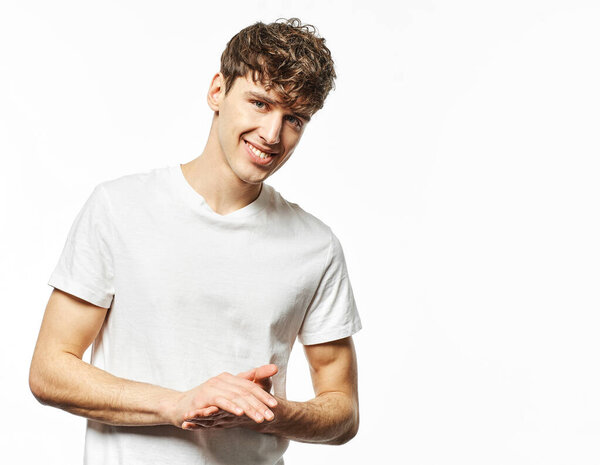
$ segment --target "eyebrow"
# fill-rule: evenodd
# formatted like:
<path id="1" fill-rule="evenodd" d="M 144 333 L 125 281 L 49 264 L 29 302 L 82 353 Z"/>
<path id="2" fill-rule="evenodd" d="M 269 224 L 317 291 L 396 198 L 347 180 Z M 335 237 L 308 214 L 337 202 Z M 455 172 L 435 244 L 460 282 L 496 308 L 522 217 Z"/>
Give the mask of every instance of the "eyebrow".
<path id="1" fill-rule="evenodd" d="M 271 105 L 283 105 L 282 101 L 275 100 L 271 98 L 265 94 L 258 92 L 252 91 L 248 91 L 244 94 L 248 97 L 251 97 L 262 100 L 267 103 Z M 295 116 L 303 119 L 307 122 L 309 122 L 311 118 L 310 116 L 302 113 L 293 112 Z"/>

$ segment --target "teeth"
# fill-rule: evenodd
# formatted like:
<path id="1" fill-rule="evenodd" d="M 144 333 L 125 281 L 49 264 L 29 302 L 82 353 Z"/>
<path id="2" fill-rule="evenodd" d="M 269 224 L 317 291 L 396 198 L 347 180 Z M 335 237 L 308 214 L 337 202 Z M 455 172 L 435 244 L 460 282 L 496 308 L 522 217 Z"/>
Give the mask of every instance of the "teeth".
<path id="1" fill-rule="evenodd" d="M 259 150 L 255 147 L 249 143 L 247 143 L 249 147 L 253 152 L 254 154 L 263 159 L 265 159 L 269 157 L 270 155 L 263 152 Z"/>

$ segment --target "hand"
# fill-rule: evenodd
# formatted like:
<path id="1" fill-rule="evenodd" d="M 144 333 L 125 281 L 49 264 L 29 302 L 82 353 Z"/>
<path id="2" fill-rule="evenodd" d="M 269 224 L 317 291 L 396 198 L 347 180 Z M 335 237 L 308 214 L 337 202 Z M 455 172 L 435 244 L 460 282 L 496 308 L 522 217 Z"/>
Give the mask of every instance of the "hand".
<path id="1" fill-rule="evenodd" d="M 198 416 L 186 419 L 182 425 L 182 429 L 191 430 L 196 430 L 204 428 L 221 428 L 248 427 L 257 426 L 261 423 L 252 419 L 246 415 L 239 416 L 218 408 L 216 412 Z"/>
<path id="2" fill-rule="evenodd" d="M 223 373 L 208 380 L 199 386 L 182 394 L 175 405 L 172 423 L 184 429 L 196 429 L 200 427 L 187 420 L 206 418 L 217 413 L 222 418 L 224 412 L 237 417 L 245 415 L 256 423 L 261 423 L 266 418 L 271 420 L 274 416 L 269 407 L 275 407 L 277 403 L 276 399 L 267 392 L 271 385 L 270 377 L 277 373 L 278 369 L 276 365 L 271 364 L 261 366 L 235 376 L 229 373 Z"/>
<path id="3" fill-rule="evenodd" d="M 274 364 L 270 364 L 255 368 L 245 372 L 239 373 L 237 376 L 251 381 L 258 384 L 263 389 L 267 392 L 270 392 L 272 385 L 271 377 L 275 375 L 278 371 L 278 367 Z"/>

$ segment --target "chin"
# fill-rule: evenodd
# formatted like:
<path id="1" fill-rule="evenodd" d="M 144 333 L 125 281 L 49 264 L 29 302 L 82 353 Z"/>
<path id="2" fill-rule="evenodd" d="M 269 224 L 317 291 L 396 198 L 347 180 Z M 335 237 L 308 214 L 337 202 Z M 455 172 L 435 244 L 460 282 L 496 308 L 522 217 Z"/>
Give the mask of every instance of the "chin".
<path id="1" fill-rule="evenodd" d="M 233 170 L 239 179 L 249 184 L 259 184 L 267 178 L 272 173 L 260 173 L 255 170 L 249 169 L 242 167 L 243 168 Z"/>

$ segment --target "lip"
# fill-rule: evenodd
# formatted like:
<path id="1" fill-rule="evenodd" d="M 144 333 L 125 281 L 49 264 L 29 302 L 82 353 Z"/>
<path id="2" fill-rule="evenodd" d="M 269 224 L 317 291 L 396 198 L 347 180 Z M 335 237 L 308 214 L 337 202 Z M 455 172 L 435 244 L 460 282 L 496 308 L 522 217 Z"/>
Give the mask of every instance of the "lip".
<path id="1" fill-rule="evenodd" d="M 244 141 L 252 145 L 256 148 L 263 152 L 268 154 L 272 154 L 276 155 L 278 153 L 274 151 L 263 147 L 262 146 L 250 141 L 248 141 L 244 139 Z"/>
<path id="2" fill-rule="evenodd" d="M 271 164 L 276 156 L 276 154 L 271 155 L 270 157 L 266 159 L 262 159 L 254 154 L 250 148 L 247 141 L 244 140 L 245 149 L 251 158 L 255 163 L 263 166 L 267 166 Z M 272 152 L 264 151 L 266 153 L 274 153 Z M 258 147 L 261 151 L 263 151 L 263 150 Z"/>

